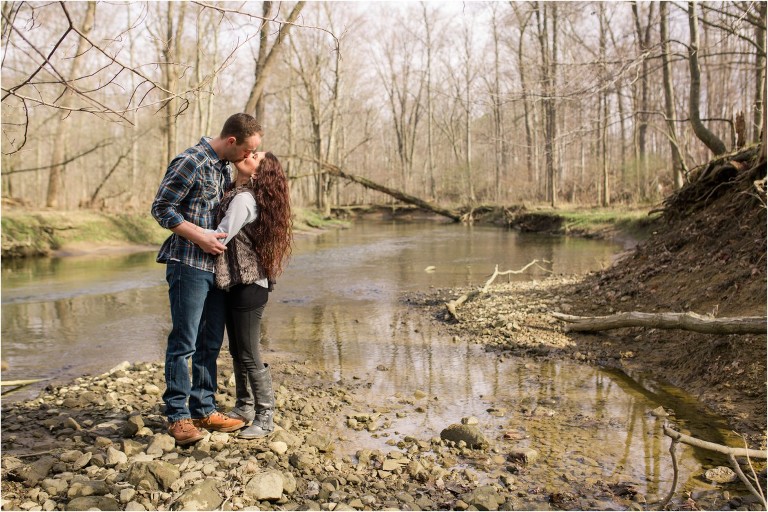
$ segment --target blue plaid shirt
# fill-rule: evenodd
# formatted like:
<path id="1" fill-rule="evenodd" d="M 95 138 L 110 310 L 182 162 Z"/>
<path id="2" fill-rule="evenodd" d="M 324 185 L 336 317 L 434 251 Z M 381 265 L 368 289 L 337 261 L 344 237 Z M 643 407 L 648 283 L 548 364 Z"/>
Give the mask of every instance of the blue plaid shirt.
<path id="1" fill-rule="evenodd" d="M 171 229 L 186 220 L 205 229 L 215 229 L 216 211 L 222 196 L 231 183 L 231 172 L 227 161 L 221 160 L 211 146 L 207 137 L 203 137 L 197 145 L 190 148 L 174 158 L 169 165 L 152 205 L 151 214 L 163 228 Z M 174 233 L 163 243 L 157 257 L 157 262 L 162 263 L 177 261 L 201 270 L 213 272 L 215 257 L 204 252 L 199 246 Z"/>

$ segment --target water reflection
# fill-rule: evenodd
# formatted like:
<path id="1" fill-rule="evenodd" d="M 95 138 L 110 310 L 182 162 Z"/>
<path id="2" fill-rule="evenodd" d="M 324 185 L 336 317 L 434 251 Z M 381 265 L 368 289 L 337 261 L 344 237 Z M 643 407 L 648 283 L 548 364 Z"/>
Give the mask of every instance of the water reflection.
<path id="1" fill-rule="evenodd" d="M 620 248 L 610 243 L 541 236 L 524 236 L 501 229 L 450 225 L 361 222 L 348 229 L 298 239 L 290 266 L 271 296 L 264 322 L 264 359 L 269 360 L 269 352 L 290 353 L 350 384 L 369 403 L 381 406 L 390 426 L 378 438 L 367 433 L 352 434 L 356 446 L 384 447 L 388 436 L 413 434 L 420 438 L 429 437 L 465 416 L 476 416 L 489 437 L 497 440 L 506 432 L 519 432 L 521 445 L 535 448 L 546 463 L 530 467 L 533 478 L 555 489 L 563 478 L 647 482 L 647 493 L 664 493 L 669 487 L 672 471 L 658 421 L 647 413 L 661 404 L 676 410 L 680 421 L 694 432 L 718 427 L 712 419 L 703 417 L 662 388 L 642 387 L 624 376 L 566 362 L 549 363 L 499 357 L 466 340 L 447 337 L 433 321 L 399 303 L 402 292 L 483 284 L 497 264 L 501 270 L 521 268 L 534 259 L 549 260 L 551 269 L 559 273 L 585 272 L 607 265 Z M 4 262 L 2 270 L 2 355 L 9 365 L 3 379 L 46 377 L 63 380 L 87 373 L 100 373 L 123 361 L 161 361 L 170 324 L 163 266 L 154 263 L 154 252 L 143 254 Z M 692 476 L 701 464 L 693 451 L 682 448 L 681 476 L 695 486 Z M 508 276 L 515 281 L 545 277 L 545 271 L 533 268 L 524 274 Z M 40 389 L 30 388 L 15 398 L 26 398 Z"/>

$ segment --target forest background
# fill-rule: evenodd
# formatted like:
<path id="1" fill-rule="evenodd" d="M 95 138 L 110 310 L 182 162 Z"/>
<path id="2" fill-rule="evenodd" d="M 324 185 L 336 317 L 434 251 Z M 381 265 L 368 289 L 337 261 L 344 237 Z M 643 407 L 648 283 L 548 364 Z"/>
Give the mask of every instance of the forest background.
<path id="1" fill-rule="evenodd" d="M 262 148 L 278 155 L 292 181 L 293 204 L 329 212 L 332 206 L 386 202 L 386 196 L 341 180 L 326 172 L 329 165 L 442 205 L 527 204 L 646 205 L 656 203 L 683 184 L 692 169 L 717 155 L 758 141 L 764 133 L 766 2 L 703 2 L 116 2 L 2 2 L 2 204 L 59 210 L 89 209 L 147 212 L 170 159 L 206 135 L 216 135 L 228 115 L 242 111 L 254 114 L 266 128 Z"/>

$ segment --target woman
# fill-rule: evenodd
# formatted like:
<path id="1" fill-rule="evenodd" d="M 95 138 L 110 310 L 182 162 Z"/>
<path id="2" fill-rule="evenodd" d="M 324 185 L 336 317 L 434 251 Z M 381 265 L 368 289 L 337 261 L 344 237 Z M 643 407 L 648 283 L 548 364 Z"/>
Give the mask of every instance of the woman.
<path id="1" fill-rule="evenodd" d="M 288 182 L 280 163 L 272 153 L 260 152 L 235 164 L 237 175 L 232 187 L 224 195 L 219 206 L 217 231 L 229 234 L 223 242 L 228 249 L 216 258 L 215 271 L 216 286 L 226 290 L 226 324 L 230 352 L 233 358 L 236 387 L 236 405 L 227 415 L 251 425 L 239 432 L 239 438 L 250 439 L 264 436 L 273 430 L 274 394 L 268 365 L 262 362 L 259 349 L 261 319 L 272 285 L 283 270 L 283 266 L 291 251 L 291 215 Z"/>

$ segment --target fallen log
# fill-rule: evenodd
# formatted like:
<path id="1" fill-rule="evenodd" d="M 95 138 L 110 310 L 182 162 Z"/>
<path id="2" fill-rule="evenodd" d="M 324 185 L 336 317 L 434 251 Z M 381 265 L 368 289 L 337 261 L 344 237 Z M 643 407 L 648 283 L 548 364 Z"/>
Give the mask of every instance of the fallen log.
<path id="1" fill-rule="evenodd" d="M 334 176 L 342 178 L 388 195 L 408 204 L 412 204 L 421 208 L 449 218 L 456 222 L 461 222 L 461 215 L 456 211 L 439 207 L 414 196 L 405 193 L 374 182 L 369 179 L 343 172 L 339 167 L 323 162 L 322 166 L 325 171 Z"/>
<path id="2" fill-rule="evenodd" d="M 538 266 L 541 270 L 550 271 L 538 265 L 539 261 L 550 263 L 546 260 L 540 260 L 536 259 L 529 263 L 519 270 L 498 271 L 498 265 L 495 266 L 494 272 L 481 289 L 471 291 L 450 302 L 446 303 L 446 307 L 449 313 L 454 320 L 459 321 L 459 318 L 457 308 L 464 303 L 472 300 L 478 296 L 488 292 L 489 287 L 498 276 L 505 275 L 522 273 L 530 267 L 534 265 Z"/>
<path id="3" fill-rule="evenodd" d="M 588 317 L 576 316 L 553 312 L 552 316 L 570 324 L 566 327 L 566 331 L 599 331 L 630 327 L 640 327 L 664 329 L 679 329 L 708 334 L 766 334 L 768 323 L 765 317 L 727 317 L 717 318 L 705 316 L 694 313 L 659 313 L 625 312 L 606 316 Z"/>

